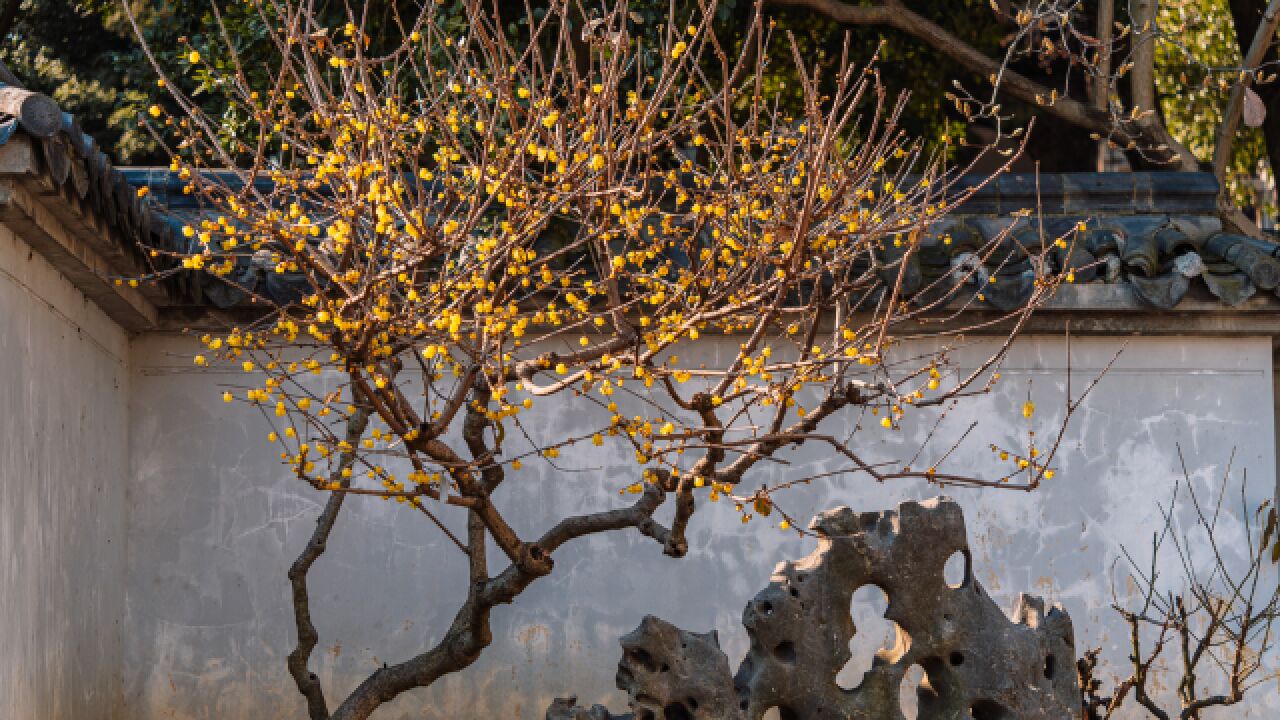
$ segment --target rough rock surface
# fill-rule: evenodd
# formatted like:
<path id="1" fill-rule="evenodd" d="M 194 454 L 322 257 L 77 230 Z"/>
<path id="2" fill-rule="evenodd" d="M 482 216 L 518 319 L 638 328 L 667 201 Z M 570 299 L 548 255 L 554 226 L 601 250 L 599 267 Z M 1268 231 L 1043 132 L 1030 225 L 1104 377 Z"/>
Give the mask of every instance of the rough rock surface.
<path id="1" fill-rule="evenodd" d="M 853 719 L 894 720 L 904 717 L 899 695 L 905 674 L 915 664 L 925 673 L 917 691 L 917 720 L 1056 720 L 1080 717 L 1071 620 L 1058 605 L 1046 611 L 1042 600 L 1021 594 L 1010 621 L 973 577 L 962 511 L 951 499 L 936 498 L 922 503 L 905 502 L 895 511 L 856 513 L 843 506 L 820 514 L 809 526 L 820 538 L 819 547 L 805 559 L 780 563 L 768 585 L 747 606 L 742 617 L 752 644 L 734 679 L 714 634 L 691 634 L 650 616 L 622 640 L 624 654 L 618 670 L 618 688 L 627 691 L 633 715 L 613 716 L 601 705 L 580 709 L 572 698 L 556 700 L 547 713 L 547 720 L 678 720 L 712 718 L 757 720 L 774 707 L 783 720 Z M 881 649 L 856 689 L 841 689 L 835 678 L 850 658 L 849 643 L 857 631 L 849 611 L 854 592 L 867 584 L 878 586 L 889 599 L 885 616 L 898 626 L 895 647 Z M 943 568 L 955 553 L 964 559 L 963 578 L 954 586 L 947 584 Z"/>
<path id="2" fill-rule="evenodd" d="M 743 717 L 734 688 L 727 657 L 720 649 L 717 634 L 713 631 L 703 634 L 688 632 L 653 616 L 646 616 L 637 629 L 621 638 L 623 656 L 619 664 L 616 679 L 618 688 L 627 691 L 632 714 L 614 717 L 600 704 L 589 709 L 578 707 L 575 698 L 557 699 L 546 714 L 547 720 L 603 720 L 629 718 L 639 720 L 735 720 Z"/>

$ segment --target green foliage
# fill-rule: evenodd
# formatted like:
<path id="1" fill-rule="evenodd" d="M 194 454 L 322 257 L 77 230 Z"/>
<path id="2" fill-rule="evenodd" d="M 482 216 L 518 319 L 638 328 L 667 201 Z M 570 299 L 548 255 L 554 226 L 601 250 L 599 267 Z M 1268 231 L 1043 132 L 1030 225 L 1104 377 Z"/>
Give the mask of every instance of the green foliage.
<path id="1" fill-rule="evenodd" d="M 1158 24 L 1162 32 L 1156 53 L 1156 83 L 1164 119 L 1171 134 L 1182 142 L 1203 162 L 1212 158 L 1216 132 L 1239 68 L 1242 62 L 1230 11 L 1225 0 L 1165 0 L 1161 3 Z M 1265 141 L 1261 129 L 1245 127 L 1242 122 L 1237 132 L 1228 169 L 1228 184 L 1234 200 L 1241 206 L 1256 204 L 1250 180 L 1257 176 L 1267 157 Z"/>
<path id="2" fill-rule="evenodd" d="M 146 76 L 131 67 L 132 40 L 117 29 L 108 29 L 105 4 L 87 1 L 49 2 L 26 0 L 19 9 L 18 20 L 0 46 L 0 58 L 25 84 L 54 98 L 64 110 L 74 114 L 82 125 L 115 159 L 123 161 L 144 161 L 156 158 L 154 142 L 136 125 L 136 118 L 147 101 L 147 91 L 140 85 Z"/>
<path id="3" fill-rule="evenodd" d="M 27 84 L 56 98 L 119 163 L 156 163 L 166 156 L 137 121 L 158 96 L 154 74 L 117 0 L 70 0 L 66 2 L 24 1 L 17 23 L 0 49 L 0 56 Z M 886 28 L 866 26 L 845 27 L 806 9 L 769 9 L 783 48 L 793 38 L 799 55 L 826 82 L 846 51 L 854 64 L 875 61 L 892 101 L 900 91 L 912 97 L 900 123 L 909 134 L 937 147 L 944 136 L 963 141 L 967 125 L 944 95 L 955 80 L 980 88 L 984 79 L 970 76 L 931 47 Z M 1204 161 L 1211 157 L 1214 134 L 1234 73 L 1241 60 L 1226 0 L 1167 0 L 1160 5 L 1157 81 L 1168 129 Z M 210 0 L 131 0 L 147 42 L 163 67 L 178 67 L 189 49 L 198 49 L 209 64 L 177 81 L 222 124 L 230 138 L 248 138 L 258 131 L 255 121 L 224 104 L 211 83 L 232 61 Z M 913 10 L 936 22 L 991 57 L 1002 55 L 1004 32 L 985 0 L 929 0 L 913 4 Z M 268 86 L 277 51 L 267 43 L 265 21 L 244 3 L 215 0 L 227 36 L 253 86 Z M 373 0 L 353 7 L 364 16 L 349 18 L 347 4 L 320 1 L 318 16 L 336 30 L 350 19 L 364 23 L 373 50 L 396 43 L 409 32 L 400 18 L 414 17 L 411 6 L 395 0 Z M 1238 203 L 1253 202 L 1251 184 L 1267 152 L 1261 131 L 1243 127 L 1234 145 L 1229 184 Z M 681 23 L 694 14 L 697 0 L 677 0 L 674 15 L 669 0 L 633 0 L 631 16 L 637 26 L 657 35 L 666 23 Z M 781 99 L 780 112 L 798 115 L 802 83 L 790 58 L 776 58 L 763 81 L 764 88 Z M 729 51 L 738 50 L 754 4 L 745 0 L 720 0 L 713 27 Z M 522 1 L 499 0 L 497 12 L 514 18 L 507 29 L 513 36 L 528 33 Z M 466 33 L 466 20 L 458 4 L 440 8 L 443 22 L 454 22 L 459 37 Z M 1033 111 L 1010 102 L 1018 122 L 1025 122 Z M 580 12 L 590 17 L 596 5 L 587 1 Z M 703 70 L 712 75 L 720 70 L 711 59 Z"/>
<path id="4" fill-rule="evenodd" d="M 166 156 L 137 121 L 153 101 L 163 95 L 155 86 L 155 75 L 117 0 L 69 0 L 65 2 L 24 1 L 19 21 L 0 47 L 0 58 L 31 87 L 51 95 L 84 126 L 116 161 L 135 164 L 163 162 Z M 794 37 L 801 58 L 822 70 L 819 80 L 829 79 L 847 45 L 851 62 L 867 63 L 874 57 L 892 100 L 901 91 L 909 92 L 912 100 L 901 120 L 906 132 L 934 144 L 944 137 L 963 138 L 964 123 L 943 96 L 957 76 L 956 66 L 925 45 L 880 27 L 845 27 L 807 10 L 774 10 L 775 34 Z M 157 60 L 165 67 L 176 67 L 190 47 L 199 50 L 215 72 L 228 67 L 231 61 L 210 0 L 132 0 L 130 5 Z M 266 86 L 277 51 L 266 43 L 264 22 L 247 4 L 215 0 L 227 34 L 254 86 Z M 999 52 L 1000 31 L 985 0 L 929 0 L 914 9 L 940 22 L 983 51 Z M 374 45 L 398 42 L 407 32 L 400 18 L 415 16 L 409 5 L 386 0 L 375 0 L 353 6 L 360 13 Z M 208 69 L 181 79 L 184 88 L 238 138 L 256 132 L 251 118 L 237 116 L 213 93 Z M 634 0 L 631 14 L 637 25 L 657 32 L 665 23 L 694 15 L 697 0 L 678 0 L 673 16 L 668 0 Z M 737 49 L 754 4 L 745 0 L 722 0 L 716 8 L 715 31 L 729 49 Z M 802 92 L 790 57 L 771 62 L 766 89 L 782 91 L 784 112 L 797 113 Z M 321 1 L 318 15 L 335 29 L 348 22 L 347 4 Z M 521 20 L 510 23 L 509 32 L 523 34 L 523 2 L 501 0 L 498 11 Z M 461 9 L 451 4 L 441 13 L 455 22 L 461 36 L 467 23 Z M 587 2 L 583 12 L 590 14 L 595 4 Z"/>
<path id="5" fill-rule="evenodd" d="M 118 0 L 69 0 L 65 2 L 23 1 L 16 24 L 0 42 L 0 59 L 30 88 L 51 95 L 65 111 L 72 113 L 86 130 L 116 162 L 136 164 L 167 162 L 167 156 L 138 121 L 155 98 L 163 96 L 156 84 L 156 76 Z M 230 61 L 210 0 L 132 0 L 130 7 L 137 18 L 147 43 L 162 66 L 173 67 L 189 47 L 208 48 L 216 68 Z M 261 80 L 274 49 L 265 47 L 262 21 L 246 4 L 217 0 L 223 23 L 236 51 L 245 56 L 247 70 Z M 226 109 L 208 89 L 209 76 L 198 74 L 182 79 L 183 89 L 207 104 L 206 110 L 223 119 Z"/>
<path id="6" fill-rule="evenodd" d="M 771 11 L 779 37 L 794 37 L 799 56 L 807 63 L 823 70 L 822 78 L 830 79 L 846 48 L 852 63 L 865 65 L 873 60 L 888 93 L 890 105 L 901 92 L 909 93 L 910 101 L 900 119 L 901 126 L 911 135 L 932 146 L 941 146 L 944 136 L 960 140 L 965 136 L 966 122 L 944 95 L 956 80 L 972 85 L 980 80 L 948 60 L 933 48 L 888 28 L 868 26 L 844 26 L 809 10 L 775 9 Z M 999 53 L 1001 33 L 986 0 L 928 0 L 913 4 L 913 10 L 945 26 L 983 52 Z M 795 112 L 802 96 L 800 80 L 789 57 L 773 63 L 765 87 L 783 92 L 791 104 L 783 109 Z M 722 5 L 715 30 L 720 37 L 735 38 L 735 31 L 745 25 L 753 4 L 739 0 Z"/>

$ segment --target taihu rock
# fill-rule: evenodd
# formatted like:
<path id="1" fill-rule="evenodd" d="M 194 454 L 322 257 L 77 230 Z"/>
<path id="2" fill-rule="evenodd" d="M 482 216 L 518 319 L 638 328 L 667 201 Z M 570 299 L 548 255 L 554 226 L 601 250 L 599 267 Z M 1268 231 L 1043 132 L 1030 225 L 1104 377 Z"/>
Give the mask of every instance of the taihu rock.
<path id="1" fill-rule="evenodd" d="M 742 617 L 752 644 L 733 679 L 714 634 L 691 634 L 650 616 L 622 640 L 624 654 L 618 671 L 618 687 L 628 693 L 632 714 L 613 716 L 602 706 L 579 708 L 573 698 L 556 700 L 546 713 L 547 720 L 740 720 L 757 720 L 775 706 L 783 720 L 855 719 L 896 720 L 904 717 L 899 696 L 904 677 L 915 664 L 925 671 L 917 692 L 919 720 L 1056 720 L 1080 717 L 1072 624 L 1066 612 L 1056 605 L 1046 611 L 1042 600 L 1021 594 L 1010 620 L 973 577 L 962 511 L 951 499 L 937 498 L 922 503 L 905 502 L 895 511 L 858 514 L 843 506 L 820 514 L 809 526 L 821 538 L 817 549 L 804 559 L 779 564 L 769 585 L 748 604 Z M 880 650 L 857 688 L 841 689 L 835 678 L 850 658 L 849 643 L 856 631 L 849 609 L 855 590 L 868 584 L 882 588 L 889 600 L 885 616 L 898 626 L 895 646 Z M 944 565 L 957 552 L 965 558 L 964 579 L 953 588 L 944 577 Z"/>

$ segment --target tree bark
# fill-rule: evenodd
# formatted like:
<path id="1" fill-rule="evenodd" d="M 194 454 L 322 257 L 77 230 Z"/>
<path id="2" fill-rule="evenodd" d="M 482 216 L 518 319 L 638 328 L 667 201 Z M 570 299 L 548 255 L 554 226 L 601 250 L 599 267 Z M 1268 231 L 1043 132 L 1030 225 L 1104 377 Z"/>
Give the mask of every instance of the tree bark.
<path id="1" fill-rule="evenodd" d="M 492 641 L 489 619 L 493 607 L 511 602 L 541 575 L 513 562 L 499 575 L 489 578 L 485 558 L 487 527 L 475 511 L 470 511 L 468 523 L 468 546 L 470 565 L 468 597 L 456 614 L 446 634 L 435 647 L 407 661 L 378 669 L 363 681 L 333 713 L 330 720 L 365 720 L 384 703 L 411 689 L 427 687 L 443 676 L 464 669 L 472 664 Z M 557 548 L 574 538 L 631 527 L 665 545 L 669 540 L 670 532 L 651 517 L 665 499 L 668 477 L 661 482 L 648 484 L 642 496 L 631 507 L 566 518 L 549 530 L 535 544 L 548 559 Z"/>
<path id="2" fill-rule="evenodd" d="M 1037 107 L 1041 113 L 1055 116 L 1073 125 L 1113 138 L 1123 146 L 1133 142 L 1149 147 L 1167 146 L 1168 150 L 1163 152 L 1173 169 L 1195 171 L 1199 169 L 1196 159 L 1182 148 L 1165 132 L 1153 132 L 1153 125 L 1162 130 L 1158 122 L 1139 125 L 1139 132 L 1135 133 L 1117 124 L 1109 113 L 1070 97 L 1059 97 L 1053 104 L 1045 104 L 1051 90 L 1006 67 L 1000 62 L 987 56 L 952 33 L 909 9 L 898 0 L 888 0 L 884 4 L 869 6 L 853 5 L 837 0 L 771 0 L 775 5 L 809 8 L 842 23 L 856 25 L 882 25 L 900 30 L 931 46 L 962 66 L 985 77 L 999 76 L 1001 88 L 1014 98 Z"/>
<path id="3" fill-rule="evenodd" d="M 1251 72 L 1263 62 L 1272 45 L 1280 19 L 1280 0 L 1270 0 L 1249 42 L 1248 49 L 1242 52 L 1242 73 L 1233 88 L 1218 129 L 1215 135 L 1213 165 L 1214 174 L 1222 185 L 1218 201 L 1220 209 L 1224 209 L 1223 220 L 1227 229 L 1257 237 L 1261 235 L 1256 225 L 1248 220 L 1236 207 L 1229 196 L 1226 185 L 1226 169 L 1229 164 L 1234 141 L 1241 116 L 1245 92 L 1253 83 Z M 1234 209 L 1234 213 L 1225 212 L 1227 208 Z"/>
<path id="4" fill-rule="evenodd" d="M 1262 127 L 1268 160 L 1274 177 L 1280 170 L 1280 81 L 1259 85 L 1253 85 L 1253 89 L 1263 101 L 1267 111 Z M 1248 52 L 1250 44 L 1262 21 L 1267 5 L 1267 0 L 1230 0 L 1229 4 L 1232 15 L 1235 32 L 1242 59 Z M 1262 57 L 1262 64 L 1271 65 L 1280 61 L 1280 57 L 1273 43 L 1269 43 L 1265 53 Z"/>
<path id="5" fill-rule="evenodd" d="M 297 645 L 288 657 L 287 666 L 299 690 L 306 700 L 309 718 L 313 720 L 328 720 L 329 714 L 322 686 L 317 676 L 309 671 L 308 662 L 320 638 L 311 618 L 307 580 L 310 569 L 326 548 L 329 537 L 347 494 L 338 492 L 330 495 L 307 544 L 288 572 L 293 598 Z M 358 443 L 368 423 L 369 411 L 361 409 L 348 420 L 346 439 L 352 445 Z M 343 470 L 351 467 L 354 460 L 354 452 L 346 452 L 340 457 L 338 468 L 329 479 L 343 487 L 349 486 L 349 480 L 342 475 Z"/>
<path id="6" fill-rule="evenodd" d="M 1241 118 L 1245 93 L 1254 82 L 1253 73 L 1259 66 L 1271 44 L 1280 21 L 1280 0 L 1271 0 L 1250 42 L 1248 50 L 1242 54 L 1242 70 L 1233 88 L 1215 137 L 1213 164 L 1214 173 L 1220 181 L 1224 181 L 1236 132 Z"/>
<path id="7" fill-rule="evenodd" d="M 1096 34 L 1098 41 L 1098 58 L 1096 71 L 1097 75 L 1091 87 L 1093 107 L 1100 112 L 1106 112 L 1109 106 L 1111 90 L 1111 48 L 1113 37 L 1114 13 L 1114 0 L 1100 0 L 1097 13 L 1097 25 Z M 1100 140 L 1097 145 L 1096 171 L 1105 171 L 1109 148 L 1106 141 Z"/>
<path id="8" fill-rule="evenodd" d="M 1130 77 L 1133 104 L 1139 111 L 1155 113 L 1157 106 L 1157 100 L 1155 84 L 1155 72 L 1156 4 L 1155 0 L 1137 0 L 1133 6 L 1134 41 L 1132 51 L 1132 61 L 1133 65 Z"/>

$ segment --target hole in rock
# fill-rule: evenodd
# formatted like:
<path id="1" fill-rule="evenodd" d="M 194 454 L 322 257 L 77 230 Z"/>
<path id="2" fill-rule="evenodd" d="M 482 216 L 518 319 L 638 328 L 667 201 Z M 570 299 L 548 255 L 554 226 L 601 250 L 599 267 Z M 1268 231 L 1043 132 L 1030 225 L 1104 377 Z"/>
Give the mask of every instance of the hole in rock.
<path id="1" fill-rule="evenodd" d="M 872 668 L 876 653 L 882 649 L 887 650 L 894 647 L 898 638 L 899 628 L 884 616 L 889 602 L 886 594 L 880 587 L 869 583 L 857 589 L 852 598 L 850 610 L 855 632 L 849 643 L 850 658 L 836 676 L 837 685 L 847 690 L 858 687 L 862 682 L 864 674 Z"/>
<path id="2" fill-rule="evenodd" d="M 761 603 L 759 607 L 760 612 L 765 615 L 771 615 L 773 611 L 772 604 L 766 601 Z"/>
<path id="3" fill-rule="evenodd" d="M 968 584 L 970 579 L 970 557 L 967 549 L 954 552 L 947 560 L 943 569 L 944 580 L 949 587 L 954 589 L 962 587 Z"/>
<path id="4" fill-rule="evenodd" d="M 633 649 L 626 652 L 630 664 L 638 666 L 651 673 L 657 671 L 657 664 L 649 653 L 642 649 Z"/>
<path id="5" fill-rule="evenodd" d="M 693 715 L 682 703 L 671 703 L 664 707 L 663 714 L 665 720 L 693 720 Z"/>
<path id="6" fill-rule="evenodd" d="M 793 642 L 785 641 L 776 646 L 773 651 L 775 658 L 782 663 L 793 664 L 796 662 L 796 650 Z"/>
<path id="7" fill-rule="evenodd" d="M 964 660 L 964 655 L 959 652 L 952 652 L 949 657 L 949 661 L 952 666 L 959 666 L 963 664 Z"/>
<path id="8" fill-rule="evenodd" d="M 899 703 L 902 714 L 906 720 L 917 720 L 918 716 L 919 696 L 920 685 L 924 682 L 926 674 L 924 668 L 918 664 L 913 664 L 904 675 L 899 688 Z"/>
<path id="9" fill-rule="evenodd" d="M 1052 680 L 1055 674 L 1056 668 L 1056 658 L 1052 655 L 1046 656 L 1043 670 L 1043 674 L 1046 679 Z"/>
<path id="10" fill-rule="evenodd" d="M 973 720 L 1008 720 L 1011 716 L 1004 707 L 992 700 L 982 699 L 975 702 L 970 709 L 970 714 Z"/>

